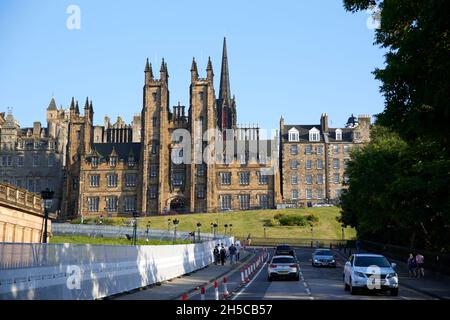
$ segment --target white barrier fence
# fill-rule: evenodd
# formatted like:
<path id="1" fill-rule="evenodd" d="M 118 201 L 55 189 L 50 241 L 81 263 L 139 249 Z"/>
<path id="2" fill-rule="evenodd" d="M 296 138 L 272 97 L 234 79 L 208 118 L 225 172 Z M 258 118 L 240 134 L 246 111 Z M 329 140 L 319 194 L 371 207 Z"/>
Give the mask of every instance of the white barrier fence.
<path id="1" fill-rule="evenodd" d="M 24 300 L 89 300 L 101 298 L 135 289 L 171 279 L 202 268 L 210 264 L 213 260 L 213 248 L 218 241 L 228 246 L 235 240 L 232 236 L 218 240 L 186 245 L 132 246 L 58 244 L 29 244 L 36 247 L 29 251 L 39 252 L 40 260 L 47 260 L 42 266 L 35 266 L 26 268 L 6 269 L 0 269 L 0 299 L 5 300 L 19 299 Z M 11 246 L 23 244 L 0 244 L 0 258 L 7 245 L 11 251 Z"/>

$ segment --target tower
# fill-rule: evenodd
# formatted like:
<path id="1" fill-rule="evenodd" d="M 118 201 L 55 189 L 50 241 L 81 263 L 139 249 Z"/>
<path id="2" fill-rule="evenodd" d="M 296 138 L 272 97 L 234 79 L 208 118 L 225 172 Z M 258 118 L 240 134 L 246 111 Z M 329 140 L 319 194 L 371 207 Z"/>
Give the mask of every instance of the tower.
<path id="1" fill-rule="evenodd" d="M 55 138 L 57 133 L 58 112 L 58 111 L 54 97 L 52 95 L 52 98 L 47 108 L 46 115 L 47 121 L 48 135 L 51 137 Z"/>
<path id="2" fill-rule="evenodd" d="M 217 105 L 218 125 L 222 133 L 227 129 L 236 129 L 236 107 L 235 96 L 231 97 L 231 91 L 229 74 L 228 59 L 226 38 L 224 38 L 223 45 L 222 61 L 221 70 L 221 74 L 219 92 L 219 96 L 217 100 Z"/>

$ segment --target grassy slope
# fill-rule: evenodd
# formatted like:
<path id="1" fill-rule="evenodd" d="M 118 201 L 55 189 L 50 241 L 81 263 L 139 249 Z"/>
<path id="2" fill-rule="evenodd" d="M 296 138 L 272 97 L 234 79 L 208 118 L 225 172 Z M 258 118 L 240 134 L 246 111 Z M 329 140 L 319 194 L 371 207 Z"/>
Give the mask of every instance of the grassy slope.
<path id="1" fill-rule="evenodd" d="M 186 231 L 194 231 L 198 221 L 202 224 L 201 232 L 211 232 L 210 223 L 219 223 L 219 233 L 224 233 L 224 224 L 233 224 L 233 230 L 232 234 L 238 237 L 246 237 L 250 232 L 253 237 L 264 237 L 264 232 L 263 225 L 265 219 L 272 219 L 277 214 L 283 213 L 290 215 L 304 215 L 313 214 L 319 218 L 319 222 L 314 227 L 314 238 L 327 239 L 335 239 L 340 240 L 342 237 L 341 227 L 335 218 L 340 215 L 338 207 L 320 207 L 318 208 L 292 209 L 278 210 L 249 211 L 231 212 L 223 213 L 195 214 L 155 216 L 139 219 L 139 226 L 145 228 L 147 221 L 151 220 L 151 228 L 160 229 L 167 229 L 167 222 L 168 218 L 177 218 L 181 221 L 177 230 Z M 309 226 L 305 227 L 277 226 L 267 228 L 266 233 L 266 237 L 277 238 L 310 238 L 311 234 Z M 353 239 L 356 235 L 355 230 L 350 228 L 345 228 L 345 239 Z"/>

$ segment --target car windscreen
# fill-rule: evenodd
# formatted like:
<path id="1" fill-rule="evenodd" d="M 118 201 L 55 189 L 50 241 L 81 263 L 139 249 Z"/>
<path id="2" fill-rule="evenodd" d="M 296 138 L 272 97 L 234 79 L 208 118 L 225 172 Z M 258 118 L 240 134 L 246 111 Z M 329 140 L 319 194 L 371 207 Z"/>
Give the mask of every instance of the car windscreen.
<path id="1" fill-rule="evenodd" d="M 284 264 L 293 263 L 295 262 L 293 258 L 287 257 L 280 257 L 278 258 L 273 258 L 272 263 L 275 264 Z"/>
<path id="2" fill-rule="evenodd" d="M 279 246 L 275 249 L 278 251 L 287 251 L 291 250 L 291 247 L 289 246 Z"/>
<path id="3" fill-rule="evenodd" d="M 314 253 L 314 255 L 323 256 L 331 256 L 334 254 L 330 251 L 326 250 L 321 250 L 323 251 L 318 251 Z"/>
<path id="4" fill-rule="evenodd" d="M 388 260 L 384 257 L 383 257 L 362 256 L 358 257 L 355 257 L 355 261 L 354 265 L 358 267 L 363 267 L 376 266 L 381 268 L 385 267 L 389 267 L 391 266 Z"/>

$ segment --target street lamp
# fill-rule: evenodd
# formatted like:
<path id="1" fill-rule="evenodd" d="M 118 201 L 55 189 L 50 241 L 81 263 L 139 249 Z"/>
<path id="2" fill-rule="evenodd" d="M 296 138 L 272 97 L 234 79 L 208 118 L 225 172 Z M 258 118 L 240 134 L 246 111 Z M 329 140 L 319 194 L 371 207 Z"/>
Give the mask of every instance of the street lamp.
<path id="1" fill-rule="evenodd" d="M 139 213 L 136 211 L 134 211 L 133 214 L 133 245 L 135 245 L 136 247 L 137 241 L 137 218 L 139 217 Z"/>
<path id="2" fill-rule="evenodd" d="M 210 225 L 211 229 L 211 233 L 213 233 L 214 224 L 211 222 Z"/>
<path id="3" fill-rule="evenodd" d="M 44 201 L 44 228 L 43 239 L 43 243 L 47 243 L 47 235 L 48 215 L 48 209 L 50 209 L 51 208 L 54 192 L 49 190 L 49 188 L 44 189 L 46 190 L 41 191 L 41 195 Z"/>
<path id="4" fill-rule="evenodd" d="M 341 228 L 342 234 L 342 240 L 346 239 L 345 238 L 344 231 L 344 227 L 342 224 Z"/>
<path id="5" fill-rule="evenodd" d="M 176 236 L 177 230 L 177 225 L 179 224 L 179 220 L 178 219 L 174 219 L 173 221 L 174 229 L 174 238 L 173 243 L 174 245 L 176 240 L 177 234 Z"/>
<path id="6" fill-rule="evenodd" d="M 147 238 L 146 240 L 148 243 L 149 239 L 149 235 L 151 223 L 151 221 L 148 221 L 146 226 L 146 230 Z"/>
<path id="7" fill-rule="evenodd" d="M 232 235 L 232 229 L 233 225 L 231 224 L 229 224 L 230 232 L 229 234 Z"/>
<path id="8" fill-rule="evenodd" d="M 227 235 L 228 224 L 226 224 L 224 225 L 225 229 L 225 235 Z"/>
<path id="9" fill-rule="evenodd" d="M 201 240 L 201 236 L 200 229 L 202 225 L 199 221 L 196 225 L 197 227 L 198 238 L 198 242 L 202 241 Z M 195 237 L 194 235 L 194 239 L 195 241 Z"/>
<path id="10" fill-rule="evenodd" d="M 170 232 L 171 219 L 170 218 L 167 220 L 168 226 L 168 232 Z"/>
<path id="11" fill-rule="evenodd" d="M 215 223 L 214 222 L 213 227 L 214 239 L 216 237 L 217 229 L 218 225 L 219 224 Z"/>
<path id="12" fill-rule="evenodd" d="M 264 238 L 266 238 L 266 228 L 267 228 L 266 224 L 263 225 L 264 233 Z"/>

